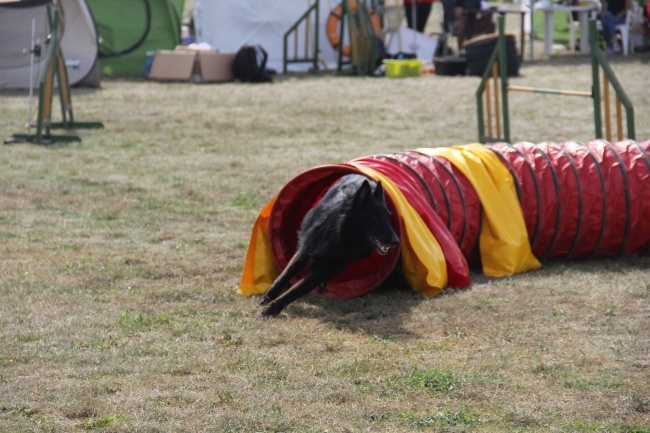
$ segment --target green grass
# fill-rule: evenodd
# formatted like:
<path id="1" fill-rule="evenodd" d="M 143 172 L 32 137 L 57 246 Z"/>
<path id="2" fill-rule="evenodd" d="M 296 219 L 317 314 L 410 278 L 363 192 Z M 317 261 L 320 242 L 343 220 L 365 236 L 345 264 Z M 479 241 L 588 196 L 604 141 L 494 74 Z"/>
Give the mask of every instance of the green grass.
<path id="1" fill-rule="evenodd" d="M 164 314 L 158 315 L 154 315 L 139 313 L 132 313 L 126 310 L 120 313 L 120 328 L 126 331 L 138 330 L 141 331 L 149 331 L 162 324 L 167 324 L 171 322 L 171 318 Z"/>
<path id="2" fill-rule="evenodd" d="M 554 12 L 553 31 L 553 42 L 561 44 L 567 44 L 569 41 L 569 20 L 566 12 Z M 535 11 L 533 19 L 535 34 L 537 40 L 544 40 L 544 12 Z M 577 37 L 579 37 L 579 33 L 578 31 Z"/>
<path id="3" fill-rule="evenodd" d="M 401 415 L 411 426 L 417 429 L 427 429 L 425 430 L 435 429 L 443 431 L 453 427 L 467 428 L 476 426 L 479 422 L 477 417 L 466 410 L 452 411 L 446 409 L 439 412 L 422 415 L 411 413 Z"/>
<path id="4" fill-rule="evenodd" d="M 95 417 L 82 421 L 81 424 L 82 428 L 89 430 L 103 429 L 114 423 L 118 423 L 122 421 L 126 421 L 126 419 L 112 416 L 105 416 L 103 417 L 99 417 L 95 418 Z"/>
<path id="5" fill-rule="evenodd" d="M 407 383 L 414 388 L 420 388 L 429 390 L 433 392 L 442 392 L 451 391 L 459 387 L 462 382 L 453 372 L 445 370 L 433 369 L 420 369 L 416 366 L 415 366 L 407 379 Z"/>

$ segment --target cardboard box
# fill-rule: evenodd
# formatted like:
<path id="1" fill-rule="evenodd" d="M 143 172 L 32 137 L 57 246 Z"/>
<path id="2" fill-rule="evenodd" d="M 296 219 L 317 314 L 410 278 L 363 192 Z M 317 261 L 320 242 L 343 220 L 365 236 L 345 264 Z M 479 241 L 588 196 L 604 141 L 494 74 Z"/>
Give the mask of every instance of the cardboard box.
<path id="1" fill-rule="evenodd" d="M 160 50 L 155 53 L 152 63 L 149 78 L 164 81 L 189 81 L 192 75 L 195 65 L 196 52 L 184 50 Z"/>
<path id="2" fill-rule="evenodd" d="M 198 72 L 201 82 L 222 82 L 233 81 L 234 77 L 232 71 L 232 63 L 236 53 L 224 53 L 209 51 L 198 51 L 197 60 Z"/>
<path id="3" fill-rule="evenodd" d="M 234 80 L 231 67 L 236 53 L 222 53 L 211 50 L 193 50 L 179 47 L 175 50 L 160 50 L 155 53 L 149 75 L 149 78 L 162 81 L 191 81 L 200 83 L 205 82 L 225 82 Z"/>

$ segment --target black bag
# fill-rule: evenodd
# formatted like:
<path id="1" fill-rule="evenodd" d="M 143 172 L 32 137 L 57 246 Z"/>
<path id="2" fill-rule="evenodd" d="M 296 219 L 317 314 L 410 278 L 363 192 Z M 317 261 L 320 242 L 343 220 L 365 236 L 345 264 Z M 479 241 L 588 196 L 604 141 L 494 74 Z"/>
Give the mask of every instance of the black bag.
<path id="1" fill-rule="evenodd" d="M 466 52 L 468 75 L 477 76 L 482 76 L 484 73 L 490 58 L 498 43 L 498 37 L 495 35 L 487 35 L 466 42 L 465 46 Z M 506 46 L 507 66 L 508 76 L 514 77 L 519 75 L 520 61 L 515 39 L 514 35 L 506 35 Z"/>
<path id="2" fill-rule="evenodd" d="M 268 56 L 267 52 L 259 45 L 245 45 L 240 48 L 236 54 L 232 64 L 232 71 L 235 78 L 243 82 L 259 83 L 272 81 L 272 71 L 265 68 Z"/>

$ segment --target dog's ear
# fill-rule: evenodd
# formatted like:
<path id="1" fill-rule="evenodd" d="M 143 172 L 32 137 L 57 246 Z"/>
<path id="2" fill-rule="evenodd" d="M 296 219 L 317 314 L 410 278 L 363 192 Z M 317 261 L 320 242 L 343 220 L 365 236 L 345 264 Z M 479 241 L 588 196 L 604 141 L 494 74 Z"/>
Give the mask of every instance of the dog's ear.
<path id="1" fill-rule="evenodd" d="M 358 203 L 364 203 L 372 194 L 372 190 L 369 181 L 366 179 L 364 179 L 355 196 L 355 202 Z"/>
<path id="2" fill-rule="evenodd" d="M 383 199 L 384 197 L 384 192 L 383 187 L 380 180 L 379 182 L 378 180 L 374 193 L 374 197 L 377 199 Z"/>

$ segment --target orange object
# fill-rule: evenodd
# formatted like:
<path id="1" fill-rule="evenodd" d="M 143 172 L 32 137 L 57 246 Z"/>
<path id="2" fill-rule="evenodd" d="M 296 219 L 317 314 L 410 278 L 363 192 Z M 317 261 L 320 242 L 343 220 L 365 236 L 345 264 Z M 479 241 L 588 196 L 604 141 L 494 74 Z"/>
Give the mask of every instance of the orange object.
<path id="1" fill-rule="evenodd" d="M 275 202 L 275 197 L 266 204 L 260 213 L 254 225 L 251 236 L 245 262 L 238 293 L 249 296 L 256 294 L 262 294 L 266 292 L 276 278 L 279 276 L 280 272 L 274 260 L 269 246 L 268 227 L 268 222 L 271 210 Z"/>
<path id="2" fill-rule="evenodd" d="M 326 22 L 326 34 L 329 41 L 333 48 L 337 51 L 341 49 L 341 36 L 339 32 L 340 28 L 340 23 L 342 16 L 342 4 L 339 4 L 331 11 Z M 381 37 L 381 24 L 378 16 L 374 10 L 370 8 L 370 18 L 377 37 Z M 350 57 L 350 45 L 342 45 L 342 52 L 345 57 Z M 356 1 L 350 0 L 348 4 L 351 11 L 357 11 L 357 6 Z"/>

